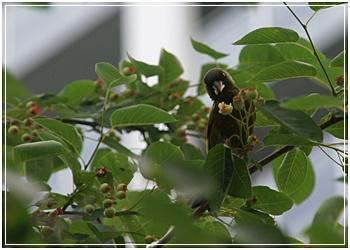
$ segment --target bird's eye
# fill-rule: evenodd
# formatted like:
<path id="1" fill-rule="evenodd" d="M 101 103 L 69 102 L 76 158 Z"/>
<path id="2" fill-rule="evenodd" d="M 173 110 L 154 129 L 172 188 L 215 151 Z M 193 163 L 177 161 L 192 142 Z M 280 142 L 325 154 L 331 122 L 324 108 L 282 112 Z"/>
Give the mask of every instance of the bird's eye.
<path id="1" fill-rule="evenodd" d="M 221 76 L 226 77 L 226 74 L 224 73 L 221 74 L 223 75 Z"/>

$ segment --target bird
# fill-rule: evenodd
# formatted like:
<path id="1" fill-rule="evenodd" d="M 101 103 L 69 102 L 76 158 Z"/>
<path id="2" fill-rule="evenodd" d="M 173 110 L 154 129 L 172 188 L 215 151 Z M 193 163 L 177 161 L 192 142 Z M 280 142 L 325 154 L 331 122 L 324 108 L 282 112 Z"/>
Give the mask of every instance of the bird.
<path id="1" fill-rule="evenodd" d="M 213 68 L 206 73 L 203 79 L 208 94 L 213 103 L 211 111 L 209 115 L 207 130 L 207 145 L 209 150 L 219 143 L 224 143 L 231 148 L 232 152 L 237 155 L 242 157 L 251 148 L 250 144 L 257 138 L 253 135 L 253 130 L 255 119 L 255 111 L 254 100 L 256 99 L 257 95 L 255 88 L 240 89 L 227 71 L 220 68 Z"/>

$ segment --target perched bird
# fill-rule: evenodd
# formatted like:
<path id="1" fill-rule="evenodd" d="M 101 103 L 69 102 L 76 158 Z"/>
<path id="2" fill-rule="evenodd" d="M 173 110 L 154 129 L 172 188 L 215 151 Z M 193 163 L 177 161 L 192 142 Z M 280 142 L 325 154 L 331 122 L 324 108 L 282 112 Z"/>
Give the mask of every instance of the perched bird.
<path id="1" fill-rule="evenodd" d="M 208 146 L 208 150 L 220 143 L 226 143 L 232 150 L 232 152 L 240 156 L 244 156 L 245 152 L 250 149 L 248 148 L 250 141 L 257 138 L 252 135 L 255 118 L 255 108 L 253 100 L 255 100 L 257 96 L 256 89 L 240 89 L 228 73 L 219 68 L 214 68 L 207 72 L 204 78 L 204 81 L 208 95 L 213 100 L 213 106 L 209 118 L 207 132 Z M 253 138 L 248 138 L 251 134 Z"/>

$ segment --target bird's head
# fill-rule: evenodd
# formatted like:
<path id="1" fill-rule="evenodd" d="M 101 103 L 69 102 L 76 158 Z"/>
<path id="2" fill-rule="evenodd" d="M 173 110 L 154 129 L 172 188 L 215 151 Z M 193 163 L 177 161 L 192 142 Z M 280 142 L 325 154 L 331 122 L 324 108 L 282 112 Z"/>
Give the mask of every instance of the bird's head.
<path id="1" fill-rule="evenodd" d="M 238 92 L 238 87 L 236 86 L 234 81 L 228 73 L 223 70 L 219 68 L 215 68 L 210 70 L 206 73 L 206 74 L 204 78 L 204 83 L 205 83 L 208 94 L 213 101 L 222 100 L 224 96 L 230 93 L 234 95 Z"/>

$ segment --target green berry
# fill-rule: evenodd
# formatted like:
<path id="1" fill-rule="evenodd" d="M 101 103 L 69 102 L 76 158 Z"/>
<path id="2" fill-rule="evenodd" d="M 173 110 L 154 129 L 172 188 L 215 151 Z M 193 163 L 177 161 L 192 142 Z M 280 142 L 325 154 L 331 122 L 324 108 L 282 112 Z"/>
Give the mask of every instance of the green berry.
<path id="1" fill-rule="evenodd" d="M 18 126 L 14 125 L 13 125 L 9 127 L 8 132 L 10 134 L 15 135 L 19 133 L 19 129 Z"/>
<path id="2" fill-rule="evenodd" d="M 114 216 L 116 212 L 115 208 L 113 207 L 108 207 L 110 208 L 106 208 L 104 211 L 105 218 L 106 217 L 110 218 L 114 217 Z"/>
<path id="3" fill-rule="evenodd" d="M 24 133 L 21 138 L 21 141 L 24 142 L 31 142 L 33 138 L 32 137 L 30 134 Z"/>
<path id="4" fill-rule="evenodd" d="M 155 237 L 151 235 L 147 235 L 144 240 L 145 240 L 146 245 L 147 244 L 150 244 L 155 241 L 156 241 L 156 238 Z"/>
<path id="5" fill-rule="evenodd" d="M 95 207 L 91 204 L 87 204 L 84 208 L 85 213 L 90 214 L 94 212 L 95 211 Z"/>
<path id="6" fill-rule="evenodd" d="M 32 118 L 28 118 L 23 120 L 23 124 L 28 127 L 30 127 L 33 123 L 33 119 Z"/>
<path id="7" fill-rule="evenodd" d="M 114 201 L 110 199 L 105 199 L 103 202 L 103 203 L 104 208 L 108 208 L 111 207 L 114 203 Z"/>
<path id="8" fill-rule="evenodd" d="M 118 191 L 116 197 L 119 199 L 125 199 L 126 197 L 126 192 L 124 191 Z"/>
<path id="9" fill-rule="evenodd" d="M 102 185 L 101 183 L 100 189 L 99 187 L 100 192 L 105 193 L 107 193 L 111 191 L 112 187 L 107 183 L 103 183 Z"/>
<path id="10" fill-rule="evenodd" d="M 124 183 L 122 183 L 116 186 L 118 187 L 116 188 L 118 192 L 119 191 L 127 191 L 127 185 Z"/>

